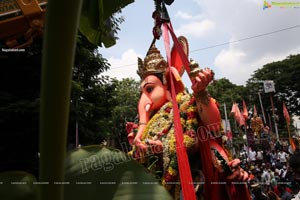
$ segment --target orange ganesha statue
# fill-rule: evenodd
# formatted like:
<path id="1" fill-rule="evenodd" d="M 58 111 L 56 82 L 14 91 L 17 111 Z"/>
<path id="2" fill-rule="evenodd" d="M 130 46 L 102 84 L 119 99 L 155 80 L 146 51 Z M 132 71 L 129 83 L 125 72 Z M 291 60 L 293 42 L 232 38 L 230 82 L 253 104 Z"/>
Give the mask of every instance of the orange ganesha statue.
<path id="1" fill-rule="evenodd" d="M 241 200 L 250 199 L 249 193 L 245 184 L 241 184 L 244 180 L 245 182 L 249 175 L 239 166 L 240 161 L 237 159 L 231 160 L 229 155 L 222 145 L 221 121 L 220 114 L 217 102 L 208 93 L 206 89 L 209 83 L 213 80 L 214 74 L 210 68 L 200 69 L 197 63 L 191 61 L 190 65 L 191 71 L 189 75 L 192 81 L 191 88 L 194 94 L 189 94 L 185 89 L 181 77 L 183 70 L 182 63 L 178 64 L 175 58 L 171 56 L 172 61 L 172 67 L 168 69 L 168 64 L 157 49 L 153 43 L 144 60 L 138 58 L 138 73 L 141 79 L 140 89 L 141 93 L 138 105 L 138 109 L 139 121 L 134 125 L 130 122 L 127 129 L 128 137 L 133 149 L 129 153 L 139 162 L 147 168 L 156 176 L 175 199 L 180 199 L 182 195 L 176 151 L 176 146 L 174 130 L 174 119 L 171 92 L 170 77 L 174 80 L 174 84 L 176 93 L 176 99 L 180 114 L 180 120 L 183 132 L 183 144 L 187 152 L 195 191 L 196 199 L 215 200 Z M 182 36 L 178 38 L 187 57 L 188 55 L 188 43 L 186 38 Z M 170 55 L 176 55 L 176 49 L 174 47 Z"/>
<path id="2" fill-rule="evenodd" d="M 264 126 L 263 122 L 261 118 L 261 117 L 258 116 L 256 112 L 254 112 L 254 114 L 252 118 L 251 119 L 250 125 L 252 130 L 253 131 L 255 136 L 259 138 L 260 138 L 262 130 L 263 130 Z"/>

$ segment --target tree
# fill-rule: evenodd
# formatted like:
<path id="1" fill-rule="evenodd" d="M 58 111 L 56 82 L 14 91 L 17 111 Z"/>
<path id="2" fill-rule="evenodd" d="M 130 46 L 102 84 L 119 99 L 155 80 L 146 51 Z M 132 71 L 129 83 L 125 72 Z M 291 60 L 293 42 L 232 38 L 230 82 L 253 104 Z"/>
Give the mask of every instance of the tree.
<path id="1" fill-rule="evenodd" d="M 30 175 L 28 176 L 24 173 L 0 173 L 1 180 L 10 180 L 24 181 L 31 184 L 24 184 L 24 187 L 14 186 L 14 184 L 4 184 L 7 187 L 1 188 L 1 193 L 8 199 L 12 198 L 20 191 L 22 198 L 36 199 L 39 192 L 38 199 L 53 199 L 62 200 L 66 194 L 68 199 L 73 199 L 79 195 L 74 194 L 79 191 L 72 189 L 64 193 L 64 184 L 55 184 L 55 182 L 64 182 L 65 176 L 70 178 L 80 175 L 86 177 L 86 173 L 78 173 L 78 170 L 73 171 L 74 167 L 79 162 L 72 163 L 75 157 L 81 161 L 80 157 L 83 154 L 76 155 L 77 151 L 73 152 L 66 160 L 66 147 L 67 132 L 72 80 L 72 69 L 74 61 L 76 44 L 76 36 L 82 1 L 75 1 L 71 4 L 67 1 L 59 1 L 61 2 L 50 1 L 47 6 L 46 28 L 43 46 L 42 71 L 41 97 L 40 116 L 40 169 L 39 180 L 49 182 L 49 185 L 42 186 L 37 190 L 38 186 L 32 187 L 31 183 L 36 180 Z M 123 199 L 124 195 L 118 191 L 122 190 L 129 198 L 133 198 L 137 196 L 150 199 L 157 198 L 157 196 L 167 199 L 171 199 L 169 195 L 160 185 L 153 184 L 153 188 L 146 185 L 140 190 L 132 190 L 132 186 L 117 187 L 113 186 L 109 187 L 109 192 L 117 199 Z M 117 172 L 113 174 L 117 180 L 131 181 L 132 180 L 119 174 L 130 174 L 130 178 L 142 177 L 142 173 L 150 178 L 145 181 L 156 181 L 145 172 L 141 170 L 141 174 L 136 174 L 132 167 L 127 170 L 121 167 Z M 91 199 L 104 194 L 95 189 L 90 192 L 80 192 Z M 113 1 L 114 4 L 106 4 L 106 8 L 112 10 L 120 8 L 120 1 Z M 100 3 L 99 10 L 101 11 L 105 10 L 103 1 L 96 1 Z M 104 160 L 105 165 L 112 165 L 111 160 Z M 103 156 L 96 155 L 92 151 L 92 155 L 98 158 Z M 93 164 L 93 172 L 97 173 L 94 167 L 100 167 Z M 87 149 L 80 151 L 84 153 L 91 150 L 87 148 Z M 65 174 L 65 166 L 68 167 L 67 174 Z M 138 166 L 136 162 L 131 162 L 134 166 Z M 96 177 L 92 172 L 89 176 Z M 131 193 L 127 195 L 126 189 Z M 117 157 L 118 165 L 120 160 Z M 94 163 L 102 166 L 101 163 Z M 123 6 L 128 5 L 123 2 Z M 72 166 L 65 165 L 70 163 Z M 122 158 L 127 155 L 121 155 Z M 147 190 L 146 194 L 143 190 Z M 109 158 L 113 157 L 110 154 Z"/>
<path id="2" fill-rule="evenodd" d="M 83 145 L 99 143 L 107 137 L 110 131 L 110 121 L 112 105 L 110 104 L 111 94 L 114 88 L 109 82 L 109 78 L 101 75 L 101 73 L 105 71 L 109 68 L 109 64 L 106 59 L 102 57 L 102 55 L 98 53 L 97 46 L 88 42 L 86 38 L 79 34 L 76 51 L 75 62 L 73 69 L 72 87 L 71 104 L 68 137 L 68 143 L 74 147 L 76 138 L 75 137 L 76 130 L 79 134 L 79 142 Z M 76 128 L 78 124 L 78 131 Z"/>
<path id="3" fill-rule="evenodd" d="M 299 90 L 300 84 L 298 80 L 300 73 L 300 55 L 290 55 L 285 59 L 281 61 L 274 62 L 266 64 L 261 68 L 255 71 L 251 78 L 248 80 L 247 87 L 251 91 L 256 94 L 259 92 L 261 93 L 261 97 L 267 120 L 267 124 L 269 124 L 269 120 L 272 124 L 274 120 L 273 118 L 271 102 L 271 96 L 274 104 L 275 119 L 278 124 L 279 135 L 287 138 L 287 131 L 286 127 L 285 120 L 282 113 L 282 103 L 285 102 L 290 115 L 294 115 L 299 116 L 300 112 L 300 88 Z M 263 85 L 262 80 L 273 80 L 275 84 L 276 93 L 271 93 L 265 94 L 263 91 Z M 292 132 L 294 127 L 292 125 Z M 258 99 L 258 97 L 255 98 Z M 255 101 L 258 102 L 258 100 Z"/>
<path id="4" fill-rule="evenodd" d="M 125 130 L 125 126 L 126 122 L 135 122 L 137 115 L 137 106 L 140 93 L 140 88 L 139 90 L 140 83 L 131 78 L 125 78 L 120 81 L 113 79 L 112 81 L 115 86 L 115 90 L 113 91 L 112 100 L 115 104 L 112 111 L 112 133 L 111 137 L 118 141 L 118 144 L 128 144 L 127 135 Z M 123 148 L 123 146 L 120 147 Z"/>
<path id="5" fill-rule="evenodd" d="M 255 71 L 252 77 L 249 81 L 252 82 L 256 80 L 273 80 L 275 84 L 276 91 L 275 96 L 279 101 L 278 108 L 282 109 L 282 103 L 283 101 L 286 102 L 287 107 L 291 114 L 300 116 L 300 84 L 299 80 L 300 74 L 300 54 L 296 55 L 290 55 L 285 59 L 281 61 L 274 62 L 264 65 L 262 68 Z M 280 103 L 281 106 L 279 107 Z"/>
<path id="6" fill-rule="evenodd" d="M 39 132 L 38 128 L 39 118 L 40 89 L 41 55 L 42 40 L 36 40 L 34 44 L 28 48 L 26 48 L 26 52 L 12 53 L 12 52 L 0 54 L 0 59 L 1 64 L 0 73 L 0 123 L 1 131 L 0 154 L 1 158 L 0 165 L 0 171 L 9 169 L 14 170 L 26 170 L 33 174 L 38 175 L 38 146 Z"/>
<path id="7" fill-rule="evenodd" d="M 236 85 L 232 83 L 227 79 L 226 78 L 222 78 L 217 80 L 212 84 L 208 86 L 208 90 L 211 96 L 216 99 L 219 103 L 221 108 L 221 106 L 225 103 L 227 107 L 227 116 L 229 116 L 231 109 L 232 104 L 235 102 L 239 103 L 239 105 L 242 105 L 242 101 L 246 96 L 247 98 L 246 88 L 243 86 Z M 225 115 L 223 109 L 220 108 L 222 118 L 223 116 L 223 119 Z"/>

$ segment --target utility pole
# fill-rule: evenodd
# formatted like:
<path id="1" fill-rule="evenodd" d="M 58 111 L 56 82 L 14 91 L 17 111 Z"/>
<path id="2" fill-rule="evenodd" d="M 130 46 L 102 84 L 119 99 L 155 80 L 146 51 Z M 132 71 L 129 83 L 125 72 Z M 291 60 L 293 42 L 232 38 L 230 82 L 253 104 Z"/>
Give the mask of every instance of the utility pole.
<path id="1" fill-rule="evenodd" d="M 279 137 L 277 125 L 275 117 L 275 114 L 273 101 L 272 94 L 270 94 L 270 98 L 272 109 L 273 118 L 275 130 L 276 136 L 277 141 L 279 141 Z"/>
<path id="2" fill-rule="evenodd" d="M 224 107 L 225 119 L 225 134 L 227 131 L 227 114 L 226 103 L 224 103 Z"/>
<path id="3" fill-rule="evenodd" d="M 260 91 L 259 90 L 258 94 L 261 108 L 263 116 L 264 124 L 266 124 L 266 119 L 264 109 L 262 102 Z"/>

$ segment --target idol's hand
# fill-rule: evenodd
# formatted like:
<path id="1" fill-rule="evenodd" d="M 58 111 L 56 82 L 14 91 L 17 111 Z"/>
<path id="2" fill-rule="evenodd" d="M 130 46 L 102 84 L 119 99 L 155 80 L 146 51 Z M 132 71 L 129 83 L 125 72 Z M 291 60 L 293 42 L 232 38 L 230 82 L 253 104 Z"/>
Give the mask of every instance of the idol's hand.
<path id="1" fill-rule="evenodd" d="M 243 182 L 247 181 L 248 177 L 248 173 L 241 168 L 240 165 L 240 161 L 239 159 L 235 159 L 231 161 L 228 164 L 228 165 L 233 173 L 231 175 L 227 176 L 227 180 L 232 181 L 245 181 Z"/>
<path id="2" fill-rule="evenodd" d="M 138 128 L 138 125 L 132 122 L 128 122 L 127 121 L 126 126 L 127 137 L 130 145 L 132 145 L 135 135 L 133 131 L 134 129 Z"/>
<path id="3" fill-rule="evenodd" d="M 134 144 L 140 151 L 145 152 L 149 151 L 150 149 L 151 153 L 157 154 L 155 153 L 161 153 L 163 149 L 163 145 L 161 141 L 160 140 L 156 140 L 146 139 L 142 142 L 140 139 L 136 138 L 134 141 Z"/>
<path id="4" fill-rule="evenodd" d="M 208 68 L 204 68 L 206 69 L 200 70 L 192 77 L 192 87 L 191 87 L 195 94 L 199 93 L 200 92 L 205 90 L 208 85 L 214 78 L 214 72 L 210 69 Z"/>

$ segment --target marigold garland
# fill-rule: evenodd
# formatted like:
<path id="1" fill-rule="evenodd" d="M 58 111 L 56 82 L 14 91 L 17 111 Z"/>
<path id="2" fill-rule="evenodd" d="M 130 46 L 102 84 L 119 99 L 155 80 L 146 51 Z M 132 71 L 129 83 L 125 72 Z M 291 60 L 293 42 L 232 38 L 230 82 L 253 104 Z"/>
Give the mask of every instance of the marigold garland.
<path id="1" fill-rule="evenodd" d="M 179 180 L 179 176 L 177 159 L 176 152 L 176 145 L 173 122 L 173 107 L 171 102 L 167 102 L 167 103 L 163 105 L 157 113 L 153 115 L 153 116 L 148 123 L 141 138 L 142 141 L 145 141 L 146 139 L 157 140 L 157 139 L 161 140 L 163 144 L 163 148 L 162 157 L 163 162 L 162 164 L 158 162 L 154 163 L 149 163 L 149 160 L 151 160 L 151 155 L 144 155 L 147 157 L 144 157 L 147 161 L 144 163 L 148 166 L 153 166 L 151 170 L 153 174 L 156 174 L 155 170 L 163 172 L 160 178 L 162 183 L 168 191 L 175 189 L 174 184 L 167 184 L 175 182 Z M 179 93 L 176 97 L 180 112 L 180 118 L 182 126 L 184 137 L 184 145 L 187 149 L 191 149 L 195 147 L 196 141 L 196 133 L 198 125 L 197 113 L 197 109 L 194 97 L 189 94 Z M 143 158 L 140 160 L 144 160 Z"/>

